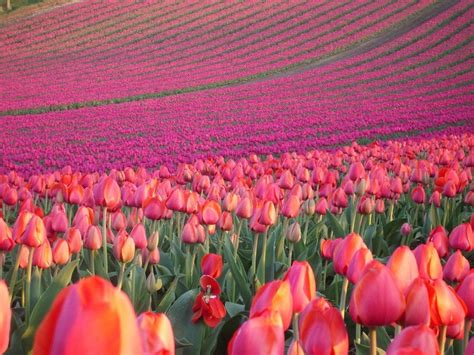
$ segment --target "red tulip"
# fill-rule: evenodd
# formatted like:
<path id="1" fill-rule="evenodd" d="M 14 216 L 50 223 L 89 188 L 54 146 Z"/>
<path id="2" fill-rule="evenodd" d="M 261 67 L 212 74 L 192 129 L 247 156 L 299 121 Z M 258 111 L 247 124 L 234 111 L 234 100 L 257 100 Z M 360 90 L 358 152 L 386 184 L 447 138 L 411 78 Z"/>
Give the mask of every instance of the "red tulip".
<path id="1" fill-rule="evenodd" d="M 365 268 L 373 259 L 372 253 L 371 253 L 370 249 L 366 248 L 360 248 L 354 255 L 349 265 L 346 276 L 349 281 L 354 284 L 358 281 L 362 273 Z"/>
<path id="2" fill-rule="evenodd" d="M 223 260 L 221 255 L 219 254 L 214 254 L 210 253 L 205 255 L 204 255 L 201 261 L 201 266 L 202 274 L 204 275 L 208 275 L 216 279 L 219 278 L 222 272 L 223 264 Z"/>
<path id="3" fill-rule="evenodd" d="M 259 217 L 258 222 L 263 225 L 268 226 L 275 224 L 277 219 L 277 215 L 276 211 L 275 206 L 272 201 L 266 200 L 268 201 L 265 201 L 260 212 L 260 216 Z"/>
<path id="4" fill-rule="evenodd" d="M 10 334 L 10 328 L 12 312 L 10 306 L 10 299 L 7 286 L 4 280 L 0 280 L 0 354 L 3 354 L 7 349 L 9 344 Z"/>
<path id="5" fill-rule="evenodd" d="M 46 229 L 42 219 L 34 214 L 31 218 L 26 227 L 26 228 L 21 236 L 21 243 L 27 246 L 35 248 L 39 246 L 45 242 L 46 238 Z"/>
<path id="6" fill-rule="evenodd" d="M 387 263 L 387 267 L 391 270 L 398 284 L 401 291 L 405 294 L 411 284 L 419 275 L 417 263 L 414 253 L 406 246 L 400 246 L 393 252 L 389 259 Z"/>
<path id="7" fill-rule="evenodd" d="M 152 220 L 158 220 L 162 219 L 165 215 L 166 213 L 166 209 L 165 202 L 161 200 L 157 197 L 151 197 L 144 201 L 144 206 L 143 210 L 146 217 Z"/>
<path id="8" fill-rule="evenodd" d="M 77 228 L 73 227 L 70 227 L 66 232 L 64 236 L 68 243 L 69 248 L 71 253 L 75 254 L 79 253 L 81 249 L 83 244 L 82 237 L 80 232 Z"/>
<path id="9" fill-rule="evenodd" d="M 463 339 L 464 335 L 465 323 L 465 321 L 461 321 L 460 323 L 453 325 L 447 327 L 447 331 L 446 336 L 447 338 L 456 339 Z M 471 329 L 471 323 L 469 320 L 467 323 L 468 329 Z"/>
<path id="10" fill-rule="evenodd" d="M 137 319 L 138 327 L 140 334 L 144 354 L 163 355 L 175 355 L 175 344 L 173 330 L 170 322 L 167 316 L 163 313 L 143 312 Z"/>
<path id="11" fill-rule="evenodd" d="M 337 239 L 321 239 L 320 248 L 321 252 L 321 256 L 325 259 L 330 260 L 332 260 L 334 253 L 334 251 L 338 245 L 344 239 L 340 238 L 335 238 Z"/>
<path id="12" fill-rule="evenodd" d="M 7 252 L 11 251 L 14 247 L 15 243 L 12 237 L 12 233 L 10 229 L 3 219 L 1 217 L 0 220 L 0 252 Z"/>
<path id="13" fill-rule="evenodd" d="M 337 246 L 334 251 L 333 259 L 335 272 L 342 275 L 346 275 L 349 265 L 353 257 L 358 250 L 362 248 L 367 248 L 361 236 L 355 233 L 351 233 L 344 238 Z"/>
<path id="14" fill-rule="evenodd" d="M 232 214 L 230 212 L 224 211 L 223 211 L 218 222 L 218 226 L 221 230 L 225 231 L 229 231 L 232 230 L 233 226 Z"/>
<path id="15" fill-rule="evenodd" d="M 338 188 L 334 191 L 332 203 L 335 207 L 342 208 L 346 208 L 348 205 L 348 201 L 347 196 L 343 189 L 342 188 Z"/>
<path id="16" fill-rule="evenodd" d="M 474 292 L 474 271 L 472 268 L 470 272 L 462 281 L 461 284 L 457 287 L 456 291 L 460 298 L 464 301 L 467 308 L 467 318 L 474 319 L 474 296 L 473 298 Z"/>
<path id="17" fill-rule="evenodd" d="M 288 329 L 290 324 L 293 312 L 293 302 L 290 284 L 288 281 L 275 280 L 267 283 L 260 288 L 254 296 L 250 310 L 250 318 L 258 317 L 262 315 L 266 312 L 277 312 L 281 317 L 284 330 Z"/>
<path id="18" fill-rule="evenodd" d="M 236 210 L 236 214 L 239 218 L 246 219 L 250 218 L 253 214 L 253 205 L 249 197 L 243 197 L 245 198 L 241 199 L 237 205 Z"/>
<path id="19" fill-rule="evenodd" d="M 118 231 L 127 227 L 127 221 L 126 217 L 124 213 L 120 211 L 117 211 L 112 214 L 112 221 L 111 225 L 114 230 L 117 231 Z"/>
<path id="20" fill-rule="evenodd" d="M 320 215 L 326 215 L 329 205 L 326 198 L 322 197 L 317 201 L 315 211 L 316 209 L 316 213 Z"/>
<path id="21" fill-rule="evenodd" d="M 417 278 L 412 283 L 406 292 L 406 306 L 405 313 L 403 317 L 403 325 L 406 326 L 424 324 L 428 326 L 430 325 L 431 318 L 430 313 L 430 305 L 433 299 L 433 293 L 430 288 L 426 286 L 426 281 L 421 278 Z"/>
<path id="22" fill-rule="evenodd" d="M 290 287 L 293 300 L 293 313 L 300 313 L 312 299 L 314 299 L 316 295 L 316 285 L 314 273 L 310 265 L 307 261 L 299 262 L 301 261 L 294 261 L 292 265 L 285 274 L 283 281 L 287 281 L 290 283 Z"/>
<path id="23" fill-rule="evenodd" d="M 438 191 L 434 191 L 431 196 L 429 202 L 434 205 L 434 206 L 438 208 L 441 207 L 441 193 Z"/>
<path id="24" fill-rule="evenodd" d="M 148 243 L 147 239 L 146 232 L 144 225 L 141 223 L 137 223 L 133 228 L 131 232 L 130 231 L 130 236 L 133 240 L 137 249 L 142 249 L 146 248 Z"/>
<path id="25" fill-rule="evenodd" d="M 426 199 L 426 194 L 422 186 L 421 185 L 417 185 L 413 190 L 411 194 L 412 200 L 417 204 L 424 204 L 424 203 Z"/>
<path id="26" fill-rule="evenodd" d="M 435 333 L 427 325 L 419 325 L 415 326 L 411 326 L 404 329 L 393 339 L 387 350 L 387 355 L 406 355 L 410 354 L 425 355 L 437 355 L 440 353 L 437 339 Z"/>
<path id="27" fill-rule="evenodd" d="M 61 210 L 51 215 L 51 227 L 54 232 L 60 233 L 64 233 L 67 229 L 69 225 L 68 219 L 65 212 Z"/>
<path id="28" fill-rule="evenodd" d="M 94 199 L 96 204 L 100 206 L 105 207 L 109 210 L 114 210 L 121 205 L 121 193 L 120 188 L 115 180 L 110 177 L 106 177 L 94 186 Z"/>
<path id="29" fill-rule="evenodd" d="M 442 278 L 443 272 L 441 262 L 438 255 L 437 251 L 434 247 L 433 243 L 429 243 L 425 244 L 420 244 L 414 251 L 415 256 L 417 260 L 418 269 L 421 277 L 429 279 L 435 279 Z"/>
<path id="30" fill-rule="evenodd" d="M 455 282 L 459 282 L 469 273 L 470 267 L 469 261 L 463 256 L 460 250 L 455 251 L 449 258 L 443 270 L 443 278 L 448 281 Z"/>
<path id="31" fill-rule="evenodd" d="M 438 226 L 430 232 L 427 242 L 432 242 L 434 246 L 437 251 L 440 258 L 442 258 L 448 254 L 449 248 L 448 241 L 448 237 L 446 231 L 443 226 Z"/>
<path id="32" fill-rule="evenodd" d="M 166 202 L 166 207 L 169 209 L 173 211 L 184 212 L 186 211 L 186 199 L 185 194 L 183 190 L 179 188 L 175 188 L 171 193 L 167 199 Z"/>
<path id="33" fill-rule="evenodd" d="M 34 341 L 33 351 L 34 355 L 51 354 L 142 354 L 142 349 L 139 330 L 137 325 L 135 312 L 127 296 L 116 288 L 109 282 L 97 277 L 91 277 L 81 280 L 77 283 L 62 290 L 58 295 L 37 330 Z"/>
<path id="34" fill-rule="evenodd" d="M 284 336 L 284 330 L 282 325 L 280 315 L 273 313 L 266 312 L 260 316 L 251 318 L 242 324 L 238 330 L 236 331 L 228 344 L 227 351 L 229 355 L 249 354 L 258 355 L 282 355 L 284 352 L 285 341 Z"/>
<path id="35" fill-rule="evenodd" d="M 371 327 L 388 325 L 398 320 L 402 316 L 405 309 L 405 300 L 403 295 L 391 270 L 379 262 L 374 260 L 368 265 L 355 286 L 352 293 L 349 309 L 350 314 L 354 322 Z M 384 290 L 384 297 L 380 297 L 380 290 Z"/>
<path id="36" fill-rule="evenodd" d="M 375 206 L 375 202 L 369 197 L 363 196 L 359 202 L 357 209 L 358 213 L 362 214 L 363 215 L 367 215 L 371 214 L 374 210 Z"/>
<path id="37" fill-rule="evenodd" d="M 220 286 L 216 280 L 208 275 L 203 275 L 200 280 L 201 290 L 197 296 L 192 309 L 193 313 L 192 320 L 195 323 L 202 317 L 205 323 L 211 328 L 215 328 L 226 315 L 226 310 L 219 297 L 221 292 Z"/>
<path id="38" fill-rule="evenodd" d="M 459 225 L 450 232 L 449 239 L 449 244 L 451 248 L 466 251 L 470 251 L 474 249 L 474 233 L 470 224 L 471 223 L 464 223 Z"/>
<path id="39" fill-rule="evenodd" d="M 28 225 L 34 214 L 26 211 L 19 213 L 12 230 L 12 236 L 16 243 L 21 243 L 21 238 Z"/>
<path id="40" fill-rule="evenodd" d="M 313 354 L 344 355 L 348 353 L 349 345 L 349 341 L 347 331 L 343 320 L 339 310 L 329 305 L 325 300 L 317 299 L 309 303 L 301 315 L 299 323 L 300 339 L 302 346 L 306 354 Z"/>

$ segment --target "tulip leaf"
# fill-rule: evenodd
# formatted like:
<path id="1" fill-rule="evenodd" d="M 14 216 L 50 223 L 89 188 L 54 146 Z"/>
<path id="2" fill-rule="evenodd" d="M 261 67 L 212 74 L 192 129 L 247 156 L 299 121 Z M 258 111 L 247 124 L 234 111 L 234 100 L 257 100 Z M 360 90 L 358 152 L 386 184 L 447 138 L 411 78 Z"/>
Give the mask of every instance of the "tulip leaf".
<path id="1" fill-rule="evenodd" d="M 41 287 L 41 283 L 42 273 L 39 268 L 35 267 L 32 274 L 31 285 L 30 307 L 33 309 L 35 305 L 41 296 L 42 292 Z"/>
<path id="2" fill-rule="evenodd" d="M 5 352 L 4 355 L 26 354 L 27 352 L 23 345 L 22 338 L 21 340 L 21 335 L 24 331 L 25 329 L 25 325 L 22 325 L 14 331 L 11 337 L 9 346 L 8 351 Z"/>
<path id="3" fill-rule="evenodd" d="M 336 237 L 344 237 L 346 234 L 341 224 L 336 218 L 330 211 L 327 211 L 326 218 L 326 220 L 328 224 L 328 226 L 333 232 Z"/>
<path id="4" fill-rule="evenodd" d="M 383 226 L 383 233 L 385 241 L 390 245 L 399 245 L 400 241 L 400 229 L 402 225 L 406 222 L 406 219 L 402 218 L 398 219 L 396 219 L 388 223 Z"/>
<path id="5" fill-rule="evenodd" d="M 176 298 L 175 294 L 179 279 L 179 277 L 176 277 L 173 281 L 163 297 L 157 308 L 156 312 L 166 312 L 170 306 Z"/>
<path id="6" fill-rule="evenodd" d="M 234 258 L 230 243 L 231 243 L 229 238 L 226 238 L 224 248 L 225 258 L 228 263 L 241 295 L 246 306 L 250 308 L 250 304 L 252 296 L 247 278 L 244 275 L 243 271 L 244 269 L 239 258 Z"/>
<path id="7" fill-rule="evenodd" d="M 192 308 L 199 290 L 195 289 L 192 289 L 180 296 L 169 309 L 166 313 L 172 325 L 175 339 L 179 340 L 181 344 L 184 343 L 191 344 L 190 346 L 182 347 L 177 349 L 176 354 L 198 354 L 200 353 L 205 331 L 205 326 L 202 320 L 200 320 L 196 323 L 191 322 L 193 313 Z"/>
<path id="8" fill-rule="evenodd" d="M 368 345 L 357 343 L 355 343 L 356 350 L 356 354 L 359 355 L 370 355 L 370 348 Z M 384 355 L 386 354 L 384 350 L 380 348 L 377 348 L 376 351 L 378 355 Z"/>
<path id="9" fill-rule="evenodd" d="M 59 292 L 69 284 L 74 270 L 78 263 L 78 259 L 67 264 L 55 277 L 50 285 L 38 300 L 32 311 L 29 324 L 21 338 L 28 349 L 31 348 L 36 330 L 47 313 Z"/>
<path id="10" fill-rule="evenodd" d="M 378 347 L 380 347 L 384 349 L 387 349 L 388 345 L 391 343 L 391 339 L 387 332 L 386 328 L 384 327 L 377 327 L 377 332 L 376 330 L 377 336 L 377 343 Z"/>
<path id="11" fill-rule="evenodd" d="M 230 302 L 226 302 L 225 305 L 226 310 L 230 317 L 233 317 L 239 313 L 245 310 L 245 309 L 244 305 Z"/>

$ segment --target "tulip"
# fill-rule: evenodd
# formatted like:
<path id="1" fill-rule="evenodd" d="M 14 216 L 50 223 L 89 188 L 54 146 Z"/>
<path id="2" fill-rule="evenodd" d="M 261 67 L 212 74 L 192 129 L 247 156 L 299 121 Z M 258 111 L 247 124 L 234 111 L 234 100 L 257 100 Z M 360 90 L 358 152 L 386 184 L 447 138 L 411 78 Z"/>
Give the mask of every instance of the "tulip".
<path id="1" fill-rule="evenodd" d="M 166 212 L 166 209 L 165 202 L 161 200 L 157 197 L 152 197 L 145 200 L 143 210 L 146 217 L 152 220 L 161 220 L 164 216 Z"/>
<path id="2" fill-rule="evenodd" d="M 65 265 L 69 260 L 71 252 L 70 251 L 69 246 L 67 241 L 63 239 L 59 239 L 54 243 L 52 254 L 54 263 L 57 265 Z"/>
<path id="3" fill-rule="evenodd" d="M 192 308 L 193 313 L 192 320 L 195 323 L 202 317 L 206 325 L 214 329 L 226 315 L 226 310 L 219 297 L 221 292 L 221 288 L 216 280 L 208 275 L 203 275 L 200 280 L 201 291 L 197 296 L 194 304 Z"/>
<path id="4" fill-rule="evenodd" d="M 423 324 L 429 326 L 431 321 L 430 310 L 430 304 L 433 298 L 433 294 L 431 293 L 431 289 L 426 286 L 426 281 L 421 278 L 417 278 L 412 283 L 406 292 L 406 307 L 402 322 L 405 327 L 407 326 Z"/>
<path id="5" fill-rule="evenodd" d="M 316 204 L 315 210 L 317 214 L 321 215 L 322 216 L 326 215 L 327 211 L 329 207 L 328 203 L 326 198 L 322 197 L 323 198 L 320 198 Z"/>
<path id="6" fill-rule="evenodd" d="M 246 219 L 250 218 L 253 214 L 253 205 L 249 197 L 243 197 L 245 198 L 241 199 L 237 205 L 236 210 L 236 214 L 239 218 Z"/>
<path id="7" fill-rule="evenodd" d="M 290 283 L 290 287 L 293 300 L 293 313 L 300 313 L 312 299 L 314 299 L 316 295 L 316 285 L 314 273 L 310 265 L 307 261 L 300 262 L 298 261 L 294 261 L 291 267 L 287 271 L 282 281 L 287 281 Z"/>
<path id="8" fill-rule="evenodd" d="M 314 300 L 309 303 L 301 315 L 299 324 L 301 344 L 306 354 L 325 354 L 344 355 L 348 353 L 349 345 L 349 341 L 347 331 L 342 317 L 339 310 L 329 305 L 324 305 L 320 306 L 320 300 Z"/>
<path id="9" fill-rule="evenodd" d="M 362 273 L 365 268 L 373 259 L 372 253 L 371 253 L 370 249 L 364 248 L 360 248 L 354 255 L 349 265 L 346 276 L 349 281 L 353 284 L 357 283 Z"/>
<path id="10" fill-rule="evenodd" d="M 442 258 L 448 254 L 449 248 L 448 241 L 448 237 L 446 231 L 443 226 L 437 226 L 436 228 L 431 231 L 427 240 L 427 242 L 432 242 L 434 246 L 437 251 L 440 258 Z"/>
<path id="11" fill-rule="evenodd" d="M 432 354 L 437 355 L 440 353 L 437 340 L 434 332 L 427 326 L 422 324 L 422 325 L 411 326 L 404 329 L 396 336 L 390 344 L 387 350 L 387 355 L 415 354 L 426 355 Z"/>
<path id="12" fill-rule="evenodd" d="M 19 213 L 12 230 L 12 236 L 16 243 L 21 243 L 21 238 L 28 225 L 34 214 L 33 214 L 29 212 L 25 211 Z"/>
<path id="13" fill-rule="evenodd" d="M 83 244 L 82 237 L 80 232 L 77 228 L 73 227 L 70 227 L 66 232 L 64 236 L 67 241 L 70 251 L 72 254 L 76 254 L 80 252 L 81 249 Z"/>
<path id="14" fill-rule="evenodd" d="M 332 260 L 334 252 L 334 251 L 338 245 L 344 239 L 340 238 L 335 238 L 337 239 L 321 239 L 320 246 L 321 255 L 324 259 L 328 260 Z"/>
<path id="15" fill-rule="evenodd" d="M 130 262 L 133 260 L 135 253 L 135 244 L 132 238 L 127 234 L 125 230 L 119 232 L 114 241 L 113 248 L 113 253 L 116 259 L 120 262 L 125 264 Z"/>
<path id="16" fill-rule="evenodd" d="M 127 296 L 108 282 L 98 277 L 90 277 L 82 280 L 62 290 L 57 296 L 48 312 L 37 329 L 34 340 L 33 351 L 34 355 L 49 354 L 142 354 L 142 348 L 140 335 L 133 306 Z"/>
<path id="17" fill-rule="evenodd" d="M 104 207 L 111 211 L 116 209 L 120 205 L 121 201 L 121 193 L 120 188 L 115 180 L 110 177 L 106 177 L 100 182 L 94 186 L 94 199 L 96 204 L 100 206 Z"/>
<path id="18" fill-rule="evenodd" d="M 127 221 L 126 217 L 124 213 L 120 211 L 117 211 L 112 214 L 112 216 L 111 225 L 114 230 L 117 231 L 121 230 L 127 227 Z"/>
<path id="19" fill-rule="evenodd" d="M 130 236 L 133 240 L 137 249 L 142 249 L 146 248 L 148 243 L 147 239 L 146 232 L 144 225 L 141 223 L 137 223 L 133 228 L 131 232 L 130 231 Z"/>
<path id="20" fill-rule="evenodd" d="M 10 299 L 8 289 L 6 284 L 4 280 L 0 280 L 0 354 L 3 354 L 7 349 L 9 344 L 10 334 L 10 328 L 12 313 L 10 306 Z"/>
<path id="21" fill-rule="evenodd" d="M 343 189 L 341 188 L 339 188 L 334 191 L 333 198 L 332 202 L 335 207 L 341 208 L 345 209 L 348 205 L 348 201 L 347 196 Z"/>
<path id="22" fill-rule="evenodd" d="M 258 317 L 262 315 L 266 312 L 276 312 L 281 317 L 283 329 L 287 330 L 290 324 L 293 311 L 293 302 L 290 285 L 289 281 L 276 280 L 267 283 L 260 288 L 254 296 L 250 310 L 250 318 Z"/>
<path id="23" fill-rule="evenodd" d="M 474 270 L 471 269 L 470 273 L 465 277 L 457 288 L 456 291 L 460 298 L 464 301 L 467 308 L 467 318 L 474 319 L 474 296 L 473 298 L 474 292 Z"/>
<path id="24" fill-rule="evenodd" d="M 415 256 L 417 260 L 418 269 L 421 277 L 429 279 L 435 279 L 442 278 L 443 272 L 441 262 L 438 255 L 437 251 L 434 247 L 433 243 L 429 243 L 425 244 L 420 244 L 414 251 Z"/>
<path id="25" fill-rule="evenodd" d="M 417 185 L 413 190 L 411 194 L 412 200 L 417 204 L 424 204 L 424 203 L 426 199 L 426 194 L 422 186 L 421 185 Z"/>
<path id="26" fill-rule="evenodd" d="M 204 275 L 208 275 L 216 279 L 219 278 L 222 272 L 223 264 L 223 260 L 221 255 L 209 253 L 209 254 L 204 255 L 201 261 L 201 266 L 202 274 Z"/>
<path id="27" fill-rule="evenodd" d="M 285 345 L 284 332 L 281 320 L 278 314 L 266 312 L 260 316 L 251 318 L 242 324 L 233 336 L 228 344 L 227 351 L 229 355 L 249 354 L 260 355 L 279 355 L 283 354 Z"/>
<path id="28" fill-rule="evenodd" d="M 223 211 L 221 215 L 219 220 L 218 223 L 219 228 L 224 231 L 228 231 L 232 230 L 233 226 L 232 214 L 226 211 Z"/>
<path id="29" fill-rule="evenodd" d="M 449 258 L 443 270 L 443 279 L 447 281 L 455 282 L 459 282 L 469 273 L 470 267 L 469 261 L 463 256 L 460 250 L 455 251 Z"/>
<path id="30" fill-rule="evenodd" d="M 69 225 L 68 219 L 65 212 L 61 210 L 53 214 L 52 215 L 51 223 L 51 227 L 53 231 L 59 233 L 63 233 L 68 229 Z"/>
<path id="31" fill-rule="evenodd" d="M 370 327 L 385 326 L 397 321 L 402 315 L 405 309 L 405 300 L 403 295 L 391 270 L 379 262 L 374 260 L 367 266 L 353 290 L 350 302 L 349 311 L 354 322 Z M 380 297 L 380 290 L 384 290 L 384 297 Z"/>
<path id="32" fill-rule="evenodd" d="M 458 324 L 459 322 L 463 321 L 467 314 L 467 309 L 466 305 L 462 299 L 451 286 L 447 285 L 442 279 L 437 279 L 430 284 L 434 292 L 434 300 L 431 304 L 431 311 L 432 323 L 435 325 L 444 325 L 446 326 Z"/>
<path id="33" fill-rule="evenodd" d="M 143 312 L 137 319 L 138 328 L 140 333 L 142 346 L 144 354 L 163 355 L 175 355 L 175 344 L 173 330 L 170 322 L 167 316 L 163 313 Z"/>
<path id="34" fill-rule="evenodd" d="M 32 265 L 38 267 L 42 269 L 46 269 L 50 267 L 53 261 L 53 257 L 51 247 L 49 241 L 45 241 L 42 245 L 34 249 L 33 256 Z"/>
<path id="35" fill-rule="evenodd" d="M 438 191 L 434 191 L 430 198 L 429 202 L 435 206 L 437 208 L 441 207 L 441 193 Z"/>
<path id="36" fill-rule="evenodd" d="M 264 203 L 259 217 L 258 222 L 263 225 L 268 226 L 275 224 L 277 219 L 277 215 L 276 211 L 275 206 L 272 201 L 267 200 Z"/>
<path id="37" fill-rule="evenodd" d="M 102 237 L 100 229 L 96 226 L 90 226 L 87 230 L 84 240 L 84 244 L 85 248 L 92 250 L 98 250 L 101 248 L 102 244 Z"/>
<path id="38" fill-rule="evenodd" d="M 15 244 L 14 240 L 13 239 L 11 230 L 2 218 L 0 218 L 0 254 L 3 252 L 9 252 L 14 248 Z"/>
<path id="39" fill-rule="evenodd" d="M 299 198 L 297 196 L 291 195 L 284 201 L 281 212 L 281 214 L 286 217 L 289 218 L 294 218 L 298 215 L 300 206 L 301 203 Z"/>
<path id="40" fill-rule="evenodd" d="M 209 225 L 216 225 L 219 220 L 221 213 L 221 209 L 220 204 L 213 200 L 207 200 L 204 204 L 202 208 L 202 219 L 204 224 Z"/>
<path id="41" fill-rule="evenodd" d="M 470 224 L 471 223 L 463 223 L 458 226 L 452 230 L 449 236 L 449 244 L 451 248 L 466 251 L 468 252 L 474 249 L 474 233 Z"/>
<path id="42" fill-rule="evenodd" d="M 419 276 L 419 273 L 416 259 L 414 253 L 406 246 L 400 246 L 393 252 L 389 259 L 387 263 L 387 267 L 391 270 L 396 280 L 401 291 L 405 294 L 413 281 Z"/>
<path id="43" fill-rule="evenodd" d="M 35 248 L 39 246 L 45 242 L 46 238 L 46 229 L 42 219 L 35 215 L 32 216 L 27 225 L 26 228 L 21 236 L 21 243 L 29 247 Z"/>
<path id="44" fill-rule="evenodd" d="M 400 231 L 403 237 L 408 237 L 412 231 L 412 228 L 410 224 L 408 223 L 404 223 L 401 227 Z"/>
<path id="45" fill-rule="evenodd" d="M 337 273 L 342 275 L 346 275 L 349 265 L 353 257 L 358 250 L 362 248 L 366 248 L 365 244 L 361 236 L 355 233 L 351 233 L 344 238 L 337 246 L 334 250 L 333 261 L 334 259 L 334 269 Z"/>
<path id="46" fill-rule="evenodd" d="M 173 211 L 184 212 L 186 211 L 186 199 L 185 194 L 183 190 L 179 188 L 175 188 L 171 193 L 166 201 L 166 208 L 167 208 Z"/>

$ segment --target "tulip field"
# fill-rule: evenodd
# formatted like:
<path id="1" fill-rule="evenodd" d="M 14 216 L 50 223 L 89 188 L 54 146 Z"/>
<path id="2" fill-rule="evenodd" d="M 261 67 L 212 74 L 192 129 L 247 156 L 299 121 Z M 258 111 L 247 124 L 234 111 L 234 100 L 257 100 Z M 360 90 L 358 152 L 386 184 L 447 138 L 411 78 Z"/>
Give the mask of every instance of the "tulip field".
<path id="1" fill-rule="evenodd" d="M 236 2 L 193 1 L 129 2 L 76 1 L 33 14 L 0 21 L 0 354 L 161 354 L 302 355 L 307 354 L 474 355 L 474 147 L 472 27 L 473 3 L 465 0 L 369 0 Z"/>

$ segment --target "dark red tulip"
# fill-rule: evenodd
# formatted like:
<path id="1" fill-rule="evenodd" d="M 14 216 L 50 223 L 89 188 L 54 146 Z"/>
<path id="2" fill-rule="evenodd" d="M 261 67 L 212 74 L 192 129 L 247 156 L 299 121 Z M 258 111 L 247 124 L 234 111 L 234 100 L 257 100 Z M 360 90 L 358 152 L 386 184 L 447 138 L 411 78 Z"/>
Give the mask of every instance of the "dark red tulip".
<path id="1" fill-rule="evenodd" d="M 202 274 L 204 275 L 208 275 L 216 279 L 219 278 L 222 272 L 223 264 L 223 260 L 221 254 L 216 254 L 211 253 L 204 255 L 201 261 L 201 266 Z"/>
<path id="2" fill-rule="evenodd" d="M 221 292 L 220 286 L 215 279 L 208 275 L 203 275 L 200 280 L 201 291 L 197 296 L 192 309 L 193 313 L 192 320 L 195 323 L 202 317 L 204 321 L 209 327 L 214 328 L 219 324 L 226 314 L 226 310 L 222 302 L 219 297 Z"/>

